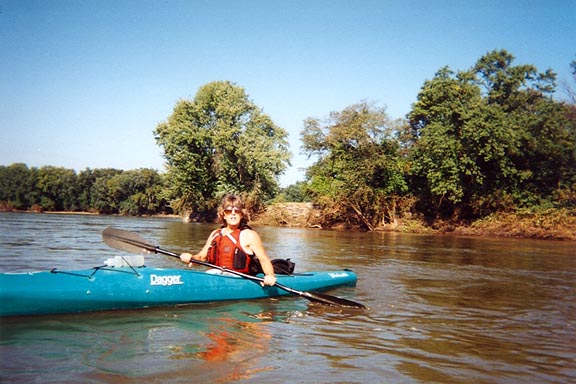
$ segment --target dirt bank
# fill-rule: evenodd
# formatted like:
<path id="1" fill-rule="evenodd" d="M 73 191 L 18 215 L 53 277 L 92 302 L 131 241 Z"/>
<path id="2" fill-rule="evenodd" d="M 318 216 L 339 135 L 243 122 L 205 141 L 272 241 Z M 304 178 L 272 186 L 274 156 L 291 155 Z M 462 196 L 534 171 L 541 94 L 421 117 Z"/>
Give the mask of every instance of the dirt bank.
<path id="1" fill-rule="evenodd" d="M 430 224 L 418 219 L 399 219 L 394 223 L 381 226 L 375 230 L 409 233 L 450 233 L 455 235 L 497 237 L 576 241 L 576 212 L 564 209 L 551 209 L 540 212 L 499 213 L 468 224 L 445 221 L 436 221 Z M 278 203 L 268 207 L 265 213 L 261 214 L 252 221 L 253 224 L 279 226 L 310 228 L 322 228 L 320 224 L 321 212 L 309 203 Z M 324 229 L 342 229 L 338 227 Z"/>

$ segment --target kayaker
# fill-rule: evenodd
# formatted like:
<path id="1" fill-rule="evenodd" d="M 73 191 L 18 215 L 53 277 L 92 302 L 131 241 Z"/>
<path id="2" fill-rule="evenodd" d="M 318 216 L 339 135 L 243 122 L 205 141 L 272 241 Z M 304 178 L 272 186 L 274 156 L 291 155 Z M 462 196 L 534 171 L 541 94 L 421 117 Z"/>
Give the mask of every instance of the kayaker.
<path id="1" fill-rule="evenodd" d="M 223 225 L 212 232 L 203 248 L 195 256 L 188 252 L 180 254 L 180 259 L 192 266 L 190 262 L 192 258 L 244 273 L 250 273 L 250 266 L 256 258 L 260 263 L 265 276 L 263 284 L 271 286 L 276 283 L 276 279 L 273 266 L 264 249 L 260 236 L 248 226 L 248 214 L 240 197 L 229 193 L 223 199 L 218 211 L 218 218 Z"/>

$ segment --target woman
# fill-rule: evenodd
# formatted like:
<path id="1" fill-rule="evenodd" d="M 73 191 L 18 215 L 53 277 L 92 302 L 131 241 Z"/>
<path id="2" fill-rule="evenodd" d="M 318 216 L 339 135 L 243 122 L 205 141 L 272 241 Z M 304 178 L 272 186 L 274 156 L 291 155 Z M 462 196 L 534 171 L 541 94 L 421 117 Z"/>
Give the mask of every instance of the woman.
<path id="1" fill-rule="evenodd" d="M 192 266 L 191 260 L 192 258 L 208 262 L 217 266 L 249 274 L 251 262 L 259 262 L 265 275 L 263 285 L 273 286 L 276 282 L 273 266 L 263 247 L 262 242 L 258 234 L 247 225 L 248 215 L 241 198 L 228 193 L 223 199 L 218 211 L 218 216 L 223 225 L 212 232 L 203 248 L 196 254 L 186 253 L 180 254 L 180 259 Z"/>

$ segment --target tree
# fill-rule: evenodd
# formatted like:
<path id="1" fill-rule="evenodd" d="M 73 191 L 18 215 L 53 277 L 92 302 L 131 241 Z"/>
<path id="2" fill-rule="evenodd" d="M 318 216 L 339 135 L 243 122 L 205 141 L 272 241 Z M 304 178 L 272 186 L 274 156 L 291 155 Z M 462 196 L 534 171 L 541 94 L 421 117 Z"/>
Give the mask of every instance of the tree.
<path id="1" fill-rule="evenodd" d="M 14 164 L 8 167 L 0 166 L 0 210 L 26 210 L 30 209 L 48 211 L 96 211 L 102 213 L 118 213 L 132 215 L 163 213 L 167 212 L 166 202 L 163 198 L 164 183 L 163 176 L 153 169 L 141 169 L 126 171 L 111 169 L 87 169 L 76 175 L 75 170 L 50 166 L 29 169 L 25 164 Z"/>
<path id="2" fill-rule="evenodd" d="M 162 178 L 155 170 L 149 169 L 138 169 L 124 172 L 116 175 L 109 179 L 107 183 L 108 191 L 115 206 L 120 214 L 133 215 L 151 214 L 156 212 L 163 206 L 160 194 L 162 183 Z"/>
<path id="3" fill-rule="evenodd" d="M 513 56 L 503 50 L 491 52 L 481 58 L 470 70 L 454 73 L 448 68 L 441 69 L 432 80 L 425 82 L 409 116 L 414 143 L 411 152 L 412 187 L 420 197 L 421 209 L 430 213 L 451 216 L 456 213 L 462 217 L 475 217 L 495 210 L 512 208 L 519 204 L 535 204 L 540 197 L 550 196 L 555 188 L 574 172 L 574 125 L 566 117 L 564 107 L 549 96 L 554 90 L 555 74 L 550 70 L 540 74 L 532 65 L 512 66 Z"/>
<path id="4" fill-rule="evenodd" d="M 549 199 L 557 188 L 575 176 L 576 133 L 575 120 L 569 118 L 565 104 L 554 100 L 552 96 L 556 88 L 556 75 L 550 68 L 541 74 L 534 65 L 511 65 L 514 57 L 504 50 L 491 52 L 479 60 L 472 70 L 485 90 L 485 101 L 487 105 L 501 114 L 507 136 L 512 138 L 507 148 L 508 165 L 501 170 L 507 181 L 506 191 L 512 195 L 517 205 L 533 205 Z"/>
<path id="5" fill-rule="evenodd" d="M 570 67 L 572 71 L 572 76 L 573 84 L 564 83 L 563 86 L 564 91 L 568 99 L 568 103 L 573 106 L 576 107 L 576 60 L 574 60 L 570 63 Z"/>
<path id="6" fill-rule="evenodd" d="M 280 193 L 274 200 L 276 202 L 310 202 L 310 197 L 308 192 L 307 183 L 303 181 L 298 181 L 294 184 L 292 184 L 282 189 Z"/>
<path id="7" fill-rule="evenodd" d="M 414 177 L 413 188 L 424 201 L 431 202 L 436 210 L 443 204 L 460 202 L 465 196 L 466 181 L 470 182 L 481 177 L 474 161 L 467 154 L 461 138 L 464 134 L 464 123 L 481 103 L 480 93 L 477 88 L 459 78 L 455 78 L 454 73 L 449 68 L 445 67 L 437 72 L 433 80 L 425 82 L 418 96 L 418 101 L 414 106 L 409 116 L 415 143 L 411 151 L 411 173 Z"/>
<path id="8" fill-rule="evenodd" d="M 94 170 L 93 174 L 95 178 L 93 183 L 90 188 L 90 208 L 96 211 L 105 214 L 118 213 L 118 202 L 114 200 L 113 193 L 110 188 L 109 181 L 116 176 L 124 172 L 121 170 L 110 168 Z"/>
<path id="9" fill-rule="evenodd" d="M 290 154 L 287 148 L 287 134 L 285 130 L 275 125 L 269 117 L 249 99 L 244 89 L 229 82 L 219 81 L 206 84 L 200 88 L 192 101 L 180 100 L 167 120 L 156 127 L 155 136 L 157 143 L 163 148 L 168 170 L 167 175 L 170 181 L 170 196 L 174 210 L 181 212 L 188 210 L 207 218 L 221 195 L 228 192 L 240 193 L 255 206 L 275 195 L 278 190 L 278 178 L 289 164 Z"/>
<path id="10" fill-rule="evenodd" d="M 37 187 L 41 195 L 40 200 L 40 204 L 44 210 L 53 211 L 73 211 L 78 210 L 76 180 L 77 176 L 74 170 L 68 169 L 60 167 L 46 166 L 38 169 Z"/>
<path id="11" fill-rule="evenodd" d="M 407 191 L 407 185 L 403 175 L 403 168 L 398 142 L 393 138 L 392 125 L 384 109 L 364 102 L 346 108 L 340 112 L 332 112 L 327 120 L 323 122 L 316 118 L 307 118 L 302 131 L 303 150 L 309 157 L 316 156 L 317 160 L 307 171 L 310 191 L 316 203 L 324 207 L 325 224 L 329 225 L 333 222 L 342 221 L 371 230 L 382 220 L 386 212 L 393 216 L 390 206 L 395 199 Z"/>
<path id="12" fill-rule="evenodd" d="M 95 182 L 96 178 L 96 171 L 89 168 L 87 168 L 84 170 L 79 172 L 77 177 L 77 181 L 78 195 L 77 197 L 79 209 L 81 211 L 88 212 L 92 210 L 91 203 L 91 196 L 90 196 L 92 187 Z"/>
<path id="13" fill-rule="evenodd" d="M 33 168 L 30 170 L 26 164 L 18 163 L 8 166 L 0 166 L 0 205 L 7 209 L 13 209 L 24 210 L 28 208 L 33 204 L 39 202 L 38 194 L 36 190 L 36 179 L 37 169 Z"/>

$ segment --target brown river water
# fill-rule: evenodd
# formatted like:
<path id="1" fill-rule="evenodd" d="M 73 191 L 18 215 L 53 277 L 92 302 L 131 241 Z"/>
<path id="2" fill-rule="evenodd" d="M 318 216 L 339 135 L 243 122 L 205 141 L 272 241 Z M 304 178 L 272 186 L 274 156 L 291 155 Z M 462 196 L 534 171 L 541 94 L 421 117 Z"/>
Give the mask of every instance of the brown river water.
<path id="1" fill-rule="evenodd" d="M 327 293 L 366 304 L 368 310 L 336 308 L 314 304 L 300 297 L 198 305 L 183 307 L 0 319 L 0 383 L 305 383 L 576 383 L 576 244 L 572 242 L 471 238 L 437 235 L 343 232 L 308 229 L 257 227 L 271 258 L 290 257 L 296 264 L 296 272 L 350 268 L 359 275 L 358 287 L 336 289 Z M 140 234 L 150 242 L 176 252 L 199 249 L 215 225 L 183 223 L 174 219 L 0 213 L 0 272 L 90 268 L 119 253 L 101 242 L 101 231 L 110 225 Z M 183 268 L 178 260 L 160 255 L 147 255 L 147 266 Z"/>

